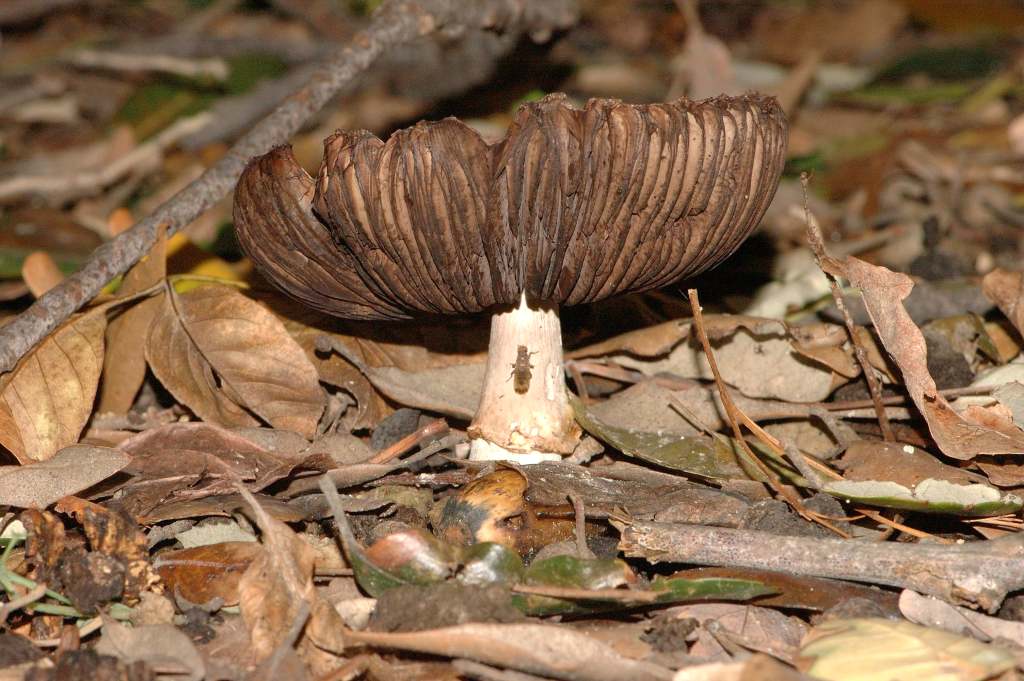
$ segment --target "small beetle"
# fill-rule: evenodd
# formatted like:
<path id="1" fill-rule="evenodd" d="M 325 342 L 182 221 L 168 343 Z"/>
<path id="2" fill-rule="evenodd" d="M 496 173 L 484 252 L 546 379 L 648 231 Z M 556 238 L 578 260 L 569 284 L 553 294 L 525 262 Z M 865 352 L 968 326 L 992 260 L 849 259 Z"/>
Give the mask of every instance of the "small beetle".
<path id="1" fill-rule="evenodd" d="M 532 376 L 532 370 L 535 366 L 530 363 L 530 357 L 537 352 L 529 352 L 527 346 L 523 345 L 519 345 L 517 349 L 517 355 L 516 360 L 512 365 L 512 370 L 509 378 L 513 380 L 514 389 L 517 394 L 525 394 L 529 389 Z"/>

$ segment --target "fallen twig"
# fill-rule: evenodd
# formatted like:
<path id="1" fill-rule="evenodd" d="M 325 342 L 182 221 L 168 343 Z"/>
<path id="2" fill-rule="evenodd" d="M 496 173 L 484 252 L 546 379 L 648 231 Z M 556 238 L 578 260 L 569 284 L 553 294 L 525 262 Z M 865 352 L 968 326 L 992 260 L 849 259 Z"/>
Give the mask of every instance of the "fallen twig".
<path id="1" fill-rule="evenodd" d="M 1024 535 L 1019 534 L 994 540 L 950 546 L 919 543 L 882 543 L 803 536 L 784 536 L 758 531 L 666 523 L 636 522 L 623 527 L 619 548 L 629 556 L 642 556 L 654 562 L 675 562 L 703 565 L 753 568 L 793 574 L 833 578 L 906 588 L 942 598 L 950 602 L 978 607 L 990 612 L 998 608 L 1007 593 L 1024 588 Z"/>
<path id="2" fill-rule="evenodd" d="M 749 461 L 757 467 L 768 483 L 795 511 L 808 520 L 818 523 L 840 536 L 848 537 L 847 533 L 836 526 L 820 515 L 807 509 L 798 495 L 792 488 L 785 486 L 779 478 L 752 450 L 746 441 L 741 428 L 741 423 L 751 430 L 755 436 L 778 454 L 787 456 L 790 461 L 812 484 L 820 481 L 820 477 L 805 464 L 800 453 L 788 448 L 776 438 L 765 431 L 736 406 L 720 373 L 704 324 L 698 296 L 695 289 L 689 289 L 688 294 L 693 316 L 694 327 L 712 372 L 727 420 L 732 429 L 735 440 L 746 454 Z"/>
<path id="3" fill-rule="evenodd" d="M 366 463 L 375 464 L 384 464 L 402 455 L 429 438 L 434 437 L 438 438 L 445 435 L 450 431 L 447 422 L 442 418 L 433 421 L 418 429 L 377 453 L 373 458 L 369 459 Z"/>
<path id="4" fill-rule="evenodd" d="M 439 30 L 452 33 L 470 26 L 501 30 L 517 26 L 533 34 L 570 25 L 575 19 L 575 3 L 570 0 L 475 0 L 388 0 L 377 12 L 369 26 L 324 63 L 307 85 L 295 93 L 239 140 L 234 146 L 199 178 L 129 230 L 99 247 L 83 268 L 36 301 L 30 308 L 0 328 L 0 372 L 11 371 L 17 361 L 69 316 L 100 292 L 111 279 L 124 272 L 152 248 L 159 225 L 166 224 L 168 238 L 230 192 L 249 159 L 285 141 L 344 87 L 362 73 L 387 49 Z"/>
<path id="5" fill-rule="evenodd" d="M 70 54 L 64 59 L 68 64 L 82 68 L 137 72 L 155 72 L 196 79 L 202 78 L 220 81 L 225 81 L 231 73 L 228 64 L 221 58 L 192 59 L 160 54 L 143 54 L 83 49 Z"/>

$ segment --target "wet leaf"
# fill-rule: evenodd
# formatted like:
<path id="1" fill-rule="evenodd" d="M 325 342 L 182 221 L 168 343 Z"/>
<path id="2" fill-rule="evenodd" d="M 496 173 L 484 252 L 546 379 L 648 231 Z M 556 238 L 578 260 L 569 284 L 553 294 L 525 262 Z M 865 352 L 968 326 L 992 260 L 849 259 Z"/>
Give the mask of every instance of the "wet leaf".
<path id="1" fill-rule="evenodd" d="M 972 639 L 902 621 L 866 618 L 847 620 L 832 620 L 817 626 L 805 637 L 797 664 L 798 668 L 816 678 L 832 681 L 874 681 L 880 678 L 948 679 L 958 681 L 981 681 L 1013 668 L 1016 661 L 1010 652 Z"/>
<path id="2" fill-rule="evenodd" d="M 95 308 L 66 322 L 21 360 L 12 372 L 0 378 L 0 442 L 22 463 L 49 459 L 61 448 L 75 444 L 91 412 L 100 375 L 104 345 L 103 334 L 106 326 L 105 309 Z"/>
<path id="3" fill-rule="evenodd" d="M 206 285 L 182 295 L 171 290 L 151 328 L 147 342 L 146 356 L 157 377 L 175 396 L 205 420 L 225 425 L 250 426 L 258 424 L 248 411 L 255 413 L 275 427 L 296 431 L 308 439 L 312 438 L 324 406 L 324 396 L 315 370 L 302 349 L 289 335 L 280 321 L 264 307 L 230 287 Z"/>
<path id="4" fill-rule="evenodd" d="M 351 565 L 357 584 L 369 595 L 376 597 L 388 589 L 407 584 L 402 579 L 379 567 L 369 559 L 366 552 L 355 537 L 353 533 L 347 517 L 343 512 L 340 516 L 336 516 L 337 530 L 347 562 Z"/>

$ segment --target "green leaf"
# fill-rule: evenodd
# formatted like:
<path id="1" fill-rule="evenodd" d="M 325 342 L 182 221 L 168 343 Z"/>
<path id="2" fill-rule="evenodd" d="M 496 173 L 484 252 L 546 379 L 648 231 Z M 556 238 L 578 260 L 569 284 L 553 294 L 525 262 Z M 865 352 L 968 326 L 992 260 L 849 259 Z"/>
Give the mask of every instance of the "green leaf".
<path id="1" fill-rule="evenodd" d="M 773 594 L 776 590 L 758 581 L 732 578 L 700 578 L 696 579 L 655 577 L 649 590 L 660 593 L 657 602 L 662 603 L 688 602 L 704 600 L 718 600 L 745 601 L 761 596 Z"/>
<path id="2" fill-rule="evenodd" d="M 981 484 L 961 485 L 938 479 L 930 478 L 920 482 L 912 489 L 891 481 L 837 481 L 826 484 L 823 491 L 845 501 L 852 501 L 887 508 L 970 517 L 983 517 L 1015 513 L 1021 509 L 1024 502 L 1019 496 L 1009 493 L 1002 493 L 993 487 Z"/>
<path id="3" fill-rule="evenodd" d="M 570 394 L 570 399 L 577 421 L 589 434 L 614 447 L 624 454 L 672 469 L 716 479 L 748 479 L 738 464 L 732 448 L 725 443 L 712 441 L 705 437 L 670 435 L 624 428 L 610 425 L 590 413 L 579 399 Z"/>
<path id="4" fill-rule="evenodd" d="M 525 569 L 521 558 L 518 553 L 500 544 L 489 542 L 482 542 L 468 547 L 463 554 L 463 566 L 459 573 L 458 579 L 463 583 L 479 586 L 516 583 L 520 582 Z"/>

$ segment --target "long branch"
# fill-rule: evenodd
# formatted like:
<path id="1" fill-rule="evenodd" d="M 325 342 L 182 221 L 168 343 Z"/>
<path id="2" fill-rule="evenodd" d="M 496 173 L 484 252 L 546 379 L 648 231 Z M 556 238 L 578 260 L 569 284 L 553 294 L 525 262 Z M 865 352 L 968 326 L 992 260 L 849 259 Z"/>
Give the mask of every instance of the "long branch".
<path id="1" fill-rule="evenodd" d="M 643 556 L 655 562 L 676 562 L 700 565 L 744 567 L 802 575 L 841 579 L 907 588 L 960 604 L 979 606 L 990 612 L 997 608 L 1008 593 L 1024 588 L 1024 535 L 1013 535 L 996 540 L 973 542 L 956 546 L 863 541 L 799 536 L 783 536 L 757 531 L 679 524 L 637 522 L 623 528 L 620 544 L 627 556 Z"/>
<path id="2" fill-rule="evenodd" d="M 438 31 L 450 33 L 473 26 L 498 30 L 521 29 L 538 35 L 568 26 L 575 18 L 574 0 L 388 0 L 378 11 L 367 28 L 355 36 L 350 44 L 329 58 L 307 83 L 239 139 L 216 164 L 130 229 L 96 249 L 84 267 L 37 300 L 33 305 L 0 329 L 0 373 L 8 371 L 43 338 L 101 291 L 110 280 L 126 271 L 147 252 L 155 240 L 159 225 L 166 225 L 168 236 L 183 228 L 226 195 L 233 187 L 249 159 L 281 144 L 388 49 Z"/>

